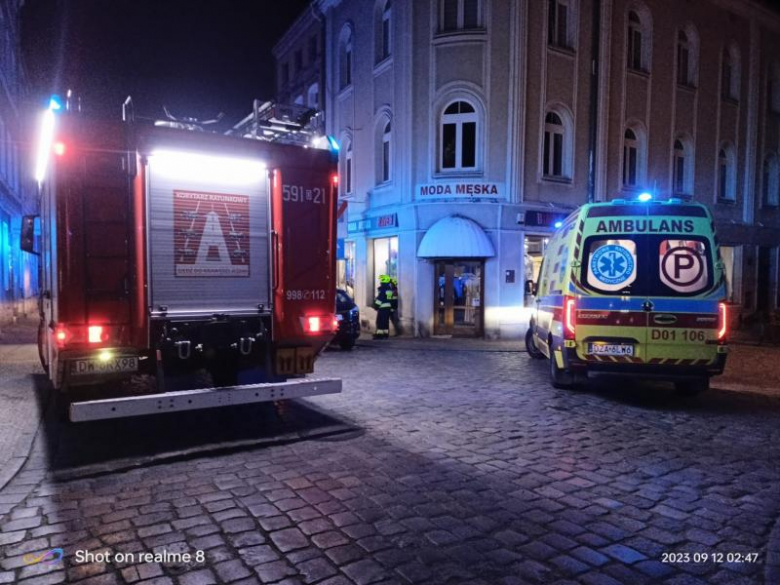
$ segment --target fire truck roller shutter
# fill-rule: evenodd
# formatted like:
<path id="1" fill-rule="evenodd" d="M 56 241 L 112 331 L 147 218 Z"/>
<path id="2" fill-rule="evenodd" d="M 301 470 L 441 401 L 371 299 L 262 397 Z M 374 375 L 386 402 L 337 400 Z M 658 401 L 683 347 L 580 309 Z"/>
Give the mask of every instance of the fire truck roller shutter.
<path id="1" fill-rule="evenodd" d="M 169 151 L 156 151 L 149 157 L 148 210 L 149 225 L 150 299 L 153 314 L 165 312 L 168 316 L 185 315 L 256 312 L 259 304 L 269 307 L 269 274 L 268 179 L 263 161 Z"/>

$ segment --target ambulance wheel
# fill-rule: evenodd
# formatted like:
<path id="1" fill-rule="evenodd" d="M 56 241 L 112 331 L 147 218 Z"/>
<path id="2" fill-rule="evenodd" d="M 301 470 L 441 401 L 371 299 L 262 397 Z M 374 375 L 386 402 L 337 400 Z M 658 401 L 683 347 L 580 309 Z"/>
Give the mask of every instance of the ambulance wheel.
<path id="1" fill-rule="evenodd" d="M 533 330 L 529 328 L 526 334 L 525 339 L 525 343 L 528 355 L 534 359 L 544 359 L 544 355 L 537 347 L 533 337 Z"/>
<path id="2" fill-rule="evenodd" d="M 709 390 L 709 377 L 702 377 L 693 379 L 676 381 L 675 386 L 676 393 L 682 396 L 689 397 L 696 396 L 703 392 Z"/>
<path id="3" fill-rule="evenodd" d="M 554 350 L 550 347 L 550 377 L 552 386 L 557 389 L 570 389 L 575 385 L 576 381 L 575 377 L 572 373 L 558 367 L 556 362 Z"/>

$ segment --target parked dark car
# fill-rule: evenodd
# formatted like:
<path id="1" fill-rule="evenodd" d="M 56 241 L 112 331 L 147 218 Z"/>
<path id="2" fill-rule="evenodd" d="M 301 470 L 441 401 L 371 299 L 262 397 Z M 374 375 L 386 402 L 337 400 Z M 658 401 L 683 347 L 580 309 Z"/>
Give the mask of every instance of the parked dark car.
<path id="1" fill-rule="evenodd" d="M 334 339 L 334 343 L 338 343 L 343 350 L 351 350 L 354 346 L 360 334 L 360 317 L 359 310 L 353 299 L 343 289 L 337 289 L 336 296 L 336 317 L 339 323 L 337 334 Z"/>

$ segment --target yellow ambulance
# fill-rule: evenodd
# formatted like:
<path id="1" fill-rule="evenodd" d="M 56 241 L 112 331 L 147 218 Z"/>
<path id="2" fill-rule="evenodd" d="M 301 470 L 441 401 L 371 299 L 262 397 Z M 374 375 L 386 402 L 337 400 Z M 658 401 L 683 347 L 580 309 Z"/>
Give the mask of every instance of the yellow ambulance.
<path id="1" fill-rule="evenodd" d="M 549 360 L 552 385 L 560 389 L 575 385 L 593 373 L 613 373 L 671 380 L 681 394 L 694 395 L 708 388 L 710 376 L 723 373 L 727 352 L 726 335 L 728 327 L 724 268 L 709 210 L 704 205 L 673 199 L 664 202 L 619 200 L 584 205 L 563 221 L 546 248 L 535 290 L 535 304 L 525 342 L 530 357 Z"/>

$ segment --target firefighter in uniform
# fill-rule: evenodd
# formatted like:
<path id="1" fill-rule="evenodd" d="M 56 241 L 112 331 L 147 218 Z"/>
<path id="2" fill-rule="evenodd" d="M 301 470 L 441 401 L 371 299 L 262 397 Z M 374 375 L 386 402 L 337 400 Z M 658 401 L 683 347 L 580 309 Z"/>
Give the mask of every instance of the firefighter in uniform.
<path id="1" fill-rule="evenodd" d="M 389 326 L 393 295 L 391 284 L 391 278 L 387 275 L 381 275 L 379 278 L 380 283 L 374 303 L 377 313 L 375 339 L 387 339 L 389 336 Z"/>
<path id="2" fill-rule="evenodd" d="M 391 310 L 390 319 L 394 328 L 394 336 L 400 336 L 402 332 L 398 312 L 398 302 L 399 298 L 398 289 L 398 279 L 395 277 L 391 277 L 390 283 L 393 297 L 391 301 Z"/>

